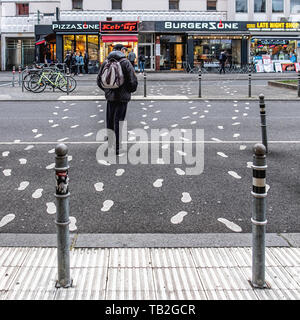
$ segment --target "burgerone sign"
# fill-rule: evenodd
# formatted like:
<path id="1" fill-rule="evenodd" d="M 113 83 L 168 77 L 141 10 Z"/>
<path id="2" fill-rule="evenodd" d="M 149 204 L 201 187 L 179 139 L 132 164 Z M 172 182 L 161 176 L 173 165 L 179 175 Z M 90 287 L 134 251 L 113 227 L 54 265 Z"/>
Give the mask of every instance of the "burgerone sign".
<path id="1" fill-rule="evenodd" d="M 218 22 L 214 21 L 210 22 L 177 22 L 168 21 L 164 22 L 164 29 L 167 30 L 198 30 L 204 31 L 207 30 L 238 30 L 240 29 L 239 22 L 224 22 L 220 21 Z"/>

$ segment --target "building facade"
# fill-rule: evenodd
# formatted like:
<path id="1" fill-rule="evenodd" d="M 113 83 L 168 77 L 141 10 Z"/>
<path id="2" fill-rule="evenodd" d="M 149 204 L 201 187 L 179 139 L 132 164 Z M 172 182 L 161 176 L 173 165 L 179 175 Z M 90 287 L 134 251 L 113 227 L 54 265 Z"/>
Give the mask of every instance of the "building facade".
<path id="1" fill-rule="evenodd" d="M 276 61 L 288 61 L 293 53 L 299 61 L 300 51 L 300 0 L 153 0 L 149 2 L 138 0 L 48 0 L 12 1 L 0 1 L 1 23 L 1 70 L 11 70 L 13 65 L 26 65 L 47 60 L 63 62 L 67 51 L 87 52 L 90 58 L 89 66 L 90 72 L 97 72 L 100 65 L 116 43 L 122 43 L 138 57 L 141 52 L 146 56 L 146 70 L 156 71 L 163 70 L 181 71 L 188 65 L 192 67 L 196 65 L 213 66 L 218 64 L 218 56 L 222 50 L 226 50 L 231 64 L 240 66 L 267 56 Z"/>

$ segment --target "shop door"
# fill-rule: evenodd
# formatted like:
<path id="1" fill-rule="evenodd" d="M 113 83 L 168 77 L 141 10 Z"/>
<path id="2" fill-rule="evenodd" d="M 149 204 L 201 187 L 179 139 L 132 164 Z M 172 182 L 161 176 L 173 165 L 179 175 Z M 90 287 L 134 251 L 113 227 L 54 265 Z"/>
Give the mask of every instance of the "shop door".
<path id="1" fill-rule="evenodd" d="M 138 56 L 142 53 L 144 54 L 145 58 L 145 69 L 148 70 L 154 70 L 154 61 L 153 52 L 153 48 L 152 44 L 141 44 L 143 45 L 139 45 L 138 50 Z"/>

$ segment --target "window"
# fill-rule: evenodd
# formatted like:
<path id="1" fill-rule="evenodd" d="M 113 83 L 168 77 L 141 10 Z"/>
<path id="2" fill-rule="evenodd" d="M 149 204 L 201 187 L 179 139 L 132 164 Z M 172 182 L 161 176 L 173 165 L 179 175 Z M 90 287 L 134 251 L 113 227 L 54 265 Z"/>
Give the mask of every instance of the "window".
<path id="1" fill-rule="evenodd" d="M 120 0 L 112 0 L 112 10 L 122 10 L 122 1 Z"/>
<path id="2" fill-rule="evenodd" d="M 17 3 L 16 6 L 16 15 L 19 16 L 28 16 L 29 14 L 29 4 L 27 3 Z"/>
<path id="3" fill-rule="evenodd" d="M 215 0 L 207 0 L 207 11 L 216 11 L 216 5 L 217 1 Z"/>
<path id="4" fill-rule="evenodd" d="M 259 13 L 266 12 L 266 4 L 265 0 L 254 0 L 254 11 L 255 13 Z"/>
<path id="5" fill-rule="evenodd" d="M 72 10 L 82 10 L 83 8 L 83 0 L 72 0 Z"/>
<path id="6" fill-rule="evenodd" d="M 179 10 L 179 0 L 169 0 L 169 10 Z"/>
<path id="7" fill-rule="evenodd" d="M 284 10 L 283 11 L 284 7 L 284 0 L 272 0 L 272 12 L 276 13 L 277 12 L 283 12 Z"/>
<path id="8" fill-rule="evenodd" d="M 236 12 L 239 13 L 243 13 L 248 12 L 248 6 L 247 8 L 248 0 L 236 0 Z"/>
<path id="9" fill-rule="evenodd" d="M 293 13 L 300 13 L 300 0 L 290 0 L 290 12 Z"/>

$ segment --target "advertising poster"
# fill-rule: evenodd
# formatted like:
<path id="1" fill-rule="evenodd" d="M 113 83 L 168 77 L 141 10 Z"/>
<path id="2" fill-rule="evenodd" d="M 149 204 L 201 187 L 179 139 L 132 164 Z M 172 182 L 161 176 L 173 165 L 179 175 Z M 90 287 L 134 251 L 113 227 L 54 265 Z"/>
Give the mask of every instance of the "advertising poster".
<path id="1" fill-rule="evenodd" d="M 299 62 L 294 64 L 295 66 L 296 72 L 299 72 L 300 70 L 300 63 Z"/>
<path id="2" fill-rule="evenodd" d="M 256 72 L 264 72 L 264 65 L 259 63 L 255 65 L 256 68 Z"/>
<path id="3" fill-rule="evenodd" d="M 295 64 L 293 63 L 282 63 L 282 70 L 285 71 L 295 71 Z"/>
<path id="4" fill-rule="evenodd" d="M 266 64 L 262 65 L 264 66 L 264 71 L 269 73 L 270 72 L 274 72 L 274 70 L 273 63 L 269 63 L 271 64 Z"/>
<path id="5" fill-rule="evenodd" d="M 268 58 L 264 58 L 263 60 L 263 64 L 267 64 L 265 65 L 270 64 L 272 63 L 272 60 Z"/>
<path id="6" fill-rule="evenodd" d="M 278 72 L 282 72 L 282 68 L 281 63 L 277 62 L 275 64 L 275 71 Z"/>

